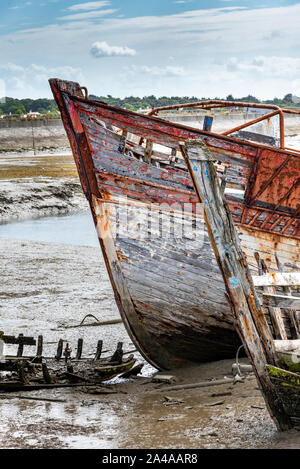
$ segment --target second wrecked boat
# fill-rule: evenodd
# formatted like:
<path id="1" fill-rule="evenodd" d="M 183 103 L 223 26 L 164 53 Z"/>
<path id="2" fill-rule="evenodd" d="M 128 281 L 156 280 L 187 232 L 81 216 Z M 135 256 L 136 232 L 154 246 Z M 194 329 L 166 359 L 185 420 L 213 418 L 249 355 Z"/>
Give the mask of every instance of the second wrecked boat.
<path id="1" fill-rule="evenodd" d="M 89 201 L 104 257 L 119 309 L 130 336 L 146 359 L 156 367 L 166 369 L 233 356 L 240 342 L 235 330 L 222 276 L 211 247 L 204 221 L 187 167 L 177 156 L 183 141 L 190 140 L 204 141 L 219 163 L 219 175 L 222 179 L 230 209 L 241 238 L 241 243 L 253 272 L 258 273 L 255 252 L 265 261 L 271 270 L 276 264 L 272 253 L 277 252 L 286 272 L 300 270 L 299 247 L 299 202 L 300 158 L 298 152 L 284 148 L 283 112 L 275 106 L 264 106 L 271 111 L 255 121 L 278 116 L 281 124 L 279 140 L 259 135 L 259 143 L 248 140 L 258 137 L 242 131 L 244 126 L 230 130 L 235 136 L 222 135 L 169 122 L 159 118 L 140 114 L 88 99 L 86 90 L 76 83 L 52 79 L 50 85 L 59 107 L 77 166 L 83 190 Z M 283 328 L 270 307 L 267 312 L 276 337 L 292 336 L 295 332 L 288 316 L 281 321 L 287 321 L 287 328 Z M 227 104 L 212 101 L 198 103 L 198 107 L 206 109 Z"/>

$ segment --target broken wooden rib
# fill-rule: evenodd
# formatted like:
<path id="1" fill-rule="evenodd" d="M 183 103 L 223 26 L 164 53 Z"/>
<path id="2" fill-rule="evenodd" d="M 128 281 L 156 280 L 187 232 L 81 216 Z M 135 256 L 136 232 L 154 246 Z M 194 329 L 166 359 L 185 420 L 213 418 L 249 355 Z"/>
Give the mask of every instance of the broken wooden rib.
<path id="1" fill-rule="evenodd" d="M 159 368 L 168 369 L 200 362 L 233 356 L 239 343 L 225 295 L 223 280 L 212 251 L 202 214 L 196 212 L 198 200 L 193 189 L 193 182 L 182 161 L 176 166 L 174 159 L 180 150 L 180 141 L 190 139 L 205 139 L 216 160 L 227 166 L 225 191 L 249 262 L 256 273 L 254 252 L 259 251 L 263 258 L 268 258 L 271 268 L 277 264 L 271 254 L 276 246 L 286 271 L 300 270 L 299 252 L 295 249 L 299 241 L 297 230 L 300 215 L 296 213 L 297 201 L 291 191 L 284 200 L 285 204 L 276 208 L 283 194 L 274 195 L 279 186 L 277 175 L 283 176 L 278 169 L 275 178 L 266 184 L 274 170 L 275 157 L 285 158 L 285 151 L 168 122 L 162 119 L 138 114 L 84 98 L 79 84 L 53 79 L 50 84 L 61 113 L 63 122 L 70 142 L 84 192 L 88 198 L 103 254 L 122 318 L 132 340 L 147 360 Z M 282 168 L 291 172 L 299 163 L 299 155 L 289 152 L 289 159 Z M 233 196 L 233 188 L 246 189 L 244 198 Z M 155 166 L 161 162 L 162 146 L 166 155 L 164 167 Z M 265 194 L 272 191 L 273 203 Z M 162 230 L 169 226 L 169 236 Z M 150 213 L 153 226 L 149 222 Z M 199 251 L 199 239 L 202 245 Z"/>

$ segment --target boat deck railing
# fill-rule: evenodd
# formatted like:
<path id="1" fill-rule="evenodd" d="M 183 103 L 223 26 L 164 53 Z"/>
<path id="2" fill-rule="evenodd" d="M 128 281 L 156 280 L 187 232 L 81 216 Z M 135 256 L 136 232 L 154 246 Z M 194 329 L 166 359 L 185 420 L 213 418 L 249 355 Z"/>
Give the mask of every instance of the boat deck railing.
<path id="1" fill-rule="evenodd" d="M 285 146 L 285 135 L 284 114 L 291 114 L 300 115 L 300 110 L 281 108 L 275 105 L 262 104 L 258 103 L 241 102 L 218 100 L 207 100 L 193 103 L 179 104 L 154 108 L 146 115 L 151 116 L 158 116 L 159 112 L 167 110 L 172 110 L 190 108 L 198 108 L 204 110 L 209 110 L 227 107 L 233 107 L 261 109 L 268 111 L 263 115 L 238 126 L 232 128 L 221 133 L 221 135 L 228 136 L 233 133 L 241 130 L 247 127 L 271 118 L 277 115 L 279 116 L 280 139 L 280 148 L 284 150 L 290 150 L 296 152 L 300 152 L 300 150 L 290 148 Z"/>

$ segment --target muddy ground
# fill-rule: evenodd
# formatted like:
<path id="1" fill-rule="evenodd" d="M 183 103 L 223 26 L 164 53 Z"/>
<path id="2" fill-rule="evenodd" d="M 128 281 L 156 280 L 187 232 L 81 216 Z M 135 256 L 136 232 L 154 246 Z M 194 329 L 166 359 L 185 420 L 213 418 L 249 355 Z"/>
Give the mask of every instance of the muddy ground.
<path id="1" fill-rule="evenodd" d="M 25 392 L 0 395 L 0 447 L 5 448 L 236 448 L 300 448 L 300 432 L 278 433 L 267 412 L 255 379 L 204 388 L 174 391 L 168 389 L 174 384 L 162 384 L 151 382 L 156 371 L 135 351 L 136 362 L 145 364 L 139 377 L 128 380 L 113 379 L 105 384 L 105 388 L 114 391 L 110 395 L 90 394 L 87 388 Z M 46 343 L 44 349 L 46 355 L 54 355 L 58 338 L 68 340 L 75 351 L 78 337 L 84 339 L 83 356 L 93 356 L 98 338 L 104 341 L 105 355 L 110 355 L 119 340 L 124 341 L 124 351 L 134 350 L 133 346 L 122 324 L 106 326 L 64 329 L 64 326 L 78 324 L 87 312 L 102 320 L 119 317 L 106 271 L 98 248 L 16 240 L 0 238 L 1 259 L 0 310 L 1 327 L 6 334 L 43 335 Z M 227 377 L 232 378 L 231 367 L 234 359 L 206 364 L 180 372 L 168 372 L 176 377 L 176 384 L 190 383 Z M 60 402 L 29 401 L 26 396 L 58 400 Z M 28 346 L 27 353 L 36 349 Z"/>
<path id="2" fill-rule="evenodd" d="M 83 194 L 72 155 L 64 153 L 59 155 L 55 154 L 42 153 L 36 156 L 29 153 L 21 155 L 17 154 L 0 155 L 0 223 L 50 216 L 54 216 L 79 212 L 88 208 L 88 204 Z"/>

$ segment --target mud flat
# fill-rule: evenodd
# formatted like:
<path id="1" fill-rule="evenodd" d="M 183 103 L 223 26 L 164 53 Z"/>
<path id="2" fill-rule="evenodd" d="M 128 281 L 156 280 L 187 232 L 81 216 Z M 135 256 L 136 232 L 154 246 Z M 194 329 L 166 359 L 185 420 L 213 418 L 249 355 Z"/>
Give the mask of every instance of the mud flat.
<path id="1" fill-rule="evenodd" d="M 0 155 L 0 223 L 25 219 L 59 215 L 79 212 L 88 209 L 88 205 L 83 193 L 77 174 L 76 167 L 72 156 L 67 154 L 51 155 L 47 154 L 33 155 L 21 154 Z"/>
<path id="2" fill-rule="evenodd" d="M 42 400 L 38 401 L 27 400 L 24 392 L 13 393 L 14 398 L 0 392 L 0 448 L 134 448 L 300 448 L 300 433 L 296 431 L 279 434 L 269 416 L 255 379 L 248 379 L 234 384 L 230 381 L 221 385 L 192 389 L 172 390 L 171 386 L 216 379 L 232 378 L 231 367 L 234 359 L 210 363 L 185 370 L 167 372 L 176 377 L 176 383 L 168 384 L 151 382 L 156 370 L 144 362 L 141 356 L 135 352 L 138 363 L 143 362 L 145 367 L 137 378 L 128 380 L 117 378 L 106 383 L 100 391 L 112 391 L 110 395 L 89 393 L 87 388 L 36 391 L 26 394 Z M 0 316 L 1 328 L 9 335 L 44 335 L 44 354 L 53 354 L 57 348 L 55 344 L 60 338 L 68 340 L 74 351 L 79 337 L 84 338 L 83 355 L 93 356 L 97 339 L 103 339 L 105 354 L 111 354 L 119 340 L 124 341 L 124 351 L 134 348 L 122 324 L 97 327 L 67 329 L 63 327 L 78 324 L 85 314 L 91 313 L 101 320 L 118 318 L 119 316 L 103 260 L 98 248 L 26 241 L 0 238 L 1 261 L 0 286 Z M 55 399 L 62 402 L 44 402 L 42 398 Z"/>

